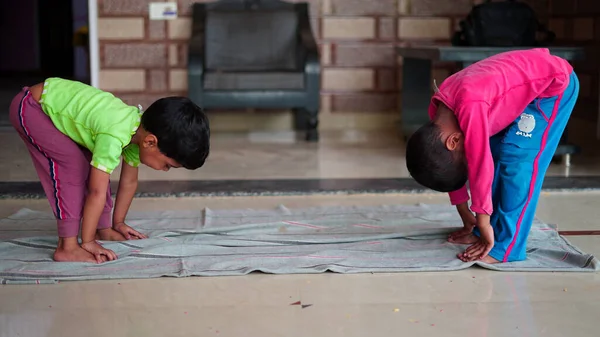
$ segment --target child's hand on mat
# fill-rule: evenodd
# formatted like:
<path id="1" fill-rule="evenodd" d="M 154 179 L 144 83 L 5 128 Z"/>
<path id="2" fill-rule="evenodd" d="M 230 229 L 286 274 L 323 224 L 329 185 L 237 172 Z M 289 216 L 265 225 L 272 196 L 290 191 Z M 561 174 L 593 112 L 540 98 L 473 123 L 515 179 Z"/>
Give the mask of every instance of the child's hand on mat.
<path id="1" fill-rule="evenodd" d="M 478 227 L 480 234 L 479 240 L 469 247 L 467 249 L 463 254 L 461 260 L 468 262 L 483 259 L 487 257 L 487 256 L 494 246 L 494 234 L 492 226 L 489 223 L 481 225 L 478 225 Z"/>
<path id="2" fill-rule="evenodd" d="M 124 223 L 118 223 L 113 225 L 113 227 L 116 231 L 120 233 L 128 240 L 146 239 L 149 238 L 145 235 L 140 233 Z"/>
<path id="3" fill-rule="evenodd" d="M 81 247 L 90 253 L 95 257 L 97 263 L 101 263 L 107 261 L 112 261 L 117 259 L 117 255 L 111 250 L 105 249 L 99 244 L 95 241 L 89 241 L 91 242 L 82 243 Z"/>

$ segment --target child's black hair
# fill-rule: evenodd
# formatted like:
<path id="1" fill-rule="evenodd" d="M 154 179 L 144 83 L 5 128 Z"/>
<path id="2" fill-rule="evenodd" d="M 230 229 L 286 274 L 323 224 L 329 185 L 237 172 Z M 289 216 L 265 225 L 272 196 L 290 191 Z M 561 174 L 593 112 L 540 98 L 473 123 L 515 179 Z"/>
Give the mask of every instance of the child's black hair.
<path id="1" fill-rule="evenodd" d="M 435 123 L 430 122 L 419 129 L 411 136 L 407 143 L 406 154 L 406 162 L 409 173 L 419 184 L 436 191 L 443 192 L 450 192 L 455 191 L 463 187 L 467 181 L 468 172 L 465 160 L 451 151 L 447 149 L 441 138 L 441 130 Z"/>
<path id="2" fill-rule="evenodd" d="M 165 97 L 156 101 L 145 110 L 142 116 L 141 124 L 144 129 L 157 137 L 159 150 L 168 157 L 174 160 L 186 169 L 194 170 L 204 165 L 209 153 L 210 143 L 210 131 L 208 118 L 202 109 L 186 97 Z"/>

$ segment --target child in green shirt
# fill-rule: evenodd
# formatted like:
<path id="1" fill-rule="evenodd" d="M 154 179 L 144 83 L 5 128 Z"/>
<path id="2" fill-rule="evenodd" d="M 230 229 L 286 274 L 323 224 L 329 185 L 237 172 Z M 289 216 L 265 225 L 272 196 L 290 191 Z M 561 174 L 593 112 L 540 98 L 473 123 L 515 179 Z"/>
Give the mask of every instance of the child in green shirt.
<path id="1" fill-rule="evenodd" d="M 10 109 L 10 121 L 26 144 L 43 187 L 57 220 L 59 241 L 53 257 L 55 261 L 102 262 L 117 259 L 116 254 L 97 243 L 95 239 L 110 240 L 143 239 L 147 237 L 126 225 L 125 218 L 135 193 L 138 181 L 138 165 L 142 163 L 156 170 L 167 171 L 171 168 L 183 167 L 192 171 L 203 165 L 209 153 L 209 122 L 202 109 L 185 97 L 170 97 L 159 99 L 143 112 L 141 108 L 129 106 L 111 94 L 82 83 L 58 78 L 49 78 L 44 82 L 22 90 L 13 100 Z M 112 172 L 119 164 L 123 160 L 114 213 L 109 179 Z M 81 223 L 81 244 L 77 241 Z"/>

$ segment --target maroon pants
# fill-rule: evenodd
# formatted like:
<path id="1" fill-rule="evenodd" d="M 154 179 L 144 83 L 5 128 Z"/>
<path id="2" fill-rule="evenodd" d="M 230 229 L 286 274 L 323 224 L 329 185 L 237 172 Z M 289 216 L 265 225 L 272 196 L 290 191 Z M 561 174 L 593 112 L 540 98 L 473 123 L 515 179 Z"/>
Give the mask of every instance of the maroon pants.
<path id="1" fill-rule="evenodd" d="M 27 146 L 41 183 L 52 208 L 58 223 L 58 236 L 62 238 L 78 236 L 87 190 L 87 186 L 90 170 L 91 152 L 81 147 L 57 129 L 38 103 L 34 100 L 28 88 L 24 88 L 13 100 L 10 107 L 10 121 Z M 108 186 L 106 198 L 106 203 L 98 225 L 99 229 L 111 227 L 111 213 L 113 206 L 110 185 Z"/>

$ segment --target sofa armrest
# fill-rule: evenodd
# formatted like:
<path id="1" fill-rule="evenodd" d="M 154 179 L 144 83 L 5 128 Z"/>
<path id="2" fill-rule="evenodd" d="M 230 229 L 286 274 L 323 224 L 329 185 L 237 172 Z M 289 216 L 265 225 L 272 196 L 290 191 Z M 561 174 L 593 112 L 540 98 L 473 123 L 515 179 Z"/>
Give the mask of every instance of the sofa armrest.
<path id="1" fill-rule="evenodd" d="M 297 4 L 299 7 L 299 32 L 300 48 L 305 58 L 305 71 L 308 73 L 320 73 L 320 59 L 318 47 L 311 28 L 308 13 L 308 4 Z"/>
<path id="2" fill-rule="evenodd" d="M 204 48 L 192 47 L 191 43 L 188 51 L 188 65 L 187 65 L 190 76 L 194 75 L 193 76 L 202 78 L 204 73 L 205 65 Z"/>
<path id="3" fill-rule="evenodd" d="M 201 75 L 205 67 L 205 30 L 207 10 L 206 4 L 202 3 L 194 3 L 193 8 L 192 18 L 191 37 L 188 46 L 188 67 L 191 72 L 200 72 L 195 75 Z"/>
<path id="4" fill-rule="evenodd" d="M 199 101 L 203 90 L 203 88 L 205 65 L 205 32 L 206 10 L 206 4 L 202 3 L 195 3 L 193 6 L 191 37 L 188 44 L 188 62 L 187 66 L 188 70 L 188 94 L 192 100 Z"/>
<path id="5" fill-rule="evenodd" d="M 310 25 L 308 6 L 305 2 L 300 4 L 295 4 L 298 6 L 299 24 L 299 42 L 301 51 L 304 58 L 304 68 L 306 88 L 309 94 L 316 97 L 314 104 L 315 105 L 314 109 L 318 109 L 318 100 L 320 89 L 321 68 L 319 50 Z"/>

